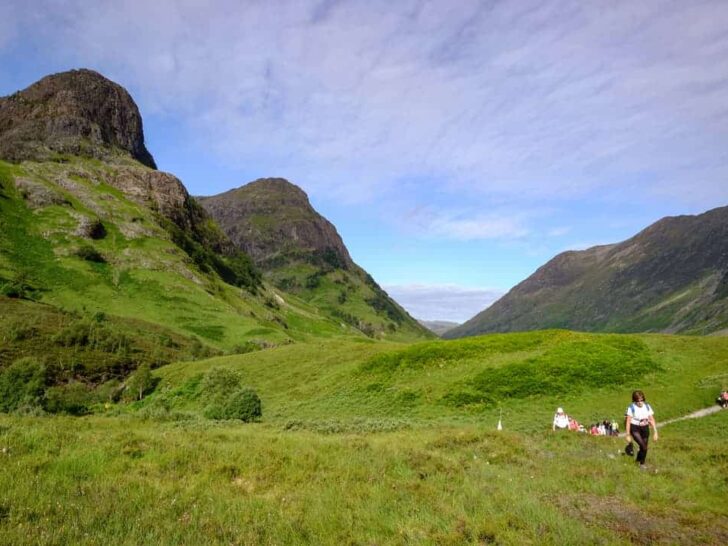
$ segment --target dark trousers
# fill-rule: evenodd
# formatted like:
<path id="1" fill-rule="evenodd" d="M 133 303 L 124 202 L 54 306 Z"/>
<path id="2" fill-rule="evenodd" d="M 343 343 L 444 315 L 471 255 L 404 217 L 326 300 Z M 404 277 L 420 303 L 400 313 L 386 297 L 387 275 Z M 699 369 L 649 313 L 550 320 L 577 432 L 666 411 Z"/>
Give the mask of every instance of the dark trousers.
<path id="1" fill-rule="evenodd" d="M 644 464 L 647 455 L 649 435 L 649 426 L 643 426 L 631 425 L 630 429 L 631 435 L 634 440 L 638 445 L 639 449 L 636 460 L 639 464 Z"/>

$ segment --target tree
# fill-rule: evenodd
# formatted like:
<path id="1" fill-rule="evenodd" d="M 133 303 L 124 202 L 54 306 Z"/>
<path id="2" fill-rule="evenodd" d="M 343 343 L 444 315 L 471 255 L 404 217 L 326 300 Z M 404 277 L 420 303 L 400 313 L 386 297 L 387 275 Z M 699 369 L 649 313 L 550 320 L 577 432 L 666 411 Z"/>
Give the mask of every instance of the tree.
<path id="1" fill-rule="evenodd" d="M 127 387 L 129 390 L 137 400 L 141 400 L 146 392 L 153 386 L 154 382 L 153 377 L 151 372 L 151 368 L 149 364 L 143 364 L 132 374 L 127 382 Z"/>

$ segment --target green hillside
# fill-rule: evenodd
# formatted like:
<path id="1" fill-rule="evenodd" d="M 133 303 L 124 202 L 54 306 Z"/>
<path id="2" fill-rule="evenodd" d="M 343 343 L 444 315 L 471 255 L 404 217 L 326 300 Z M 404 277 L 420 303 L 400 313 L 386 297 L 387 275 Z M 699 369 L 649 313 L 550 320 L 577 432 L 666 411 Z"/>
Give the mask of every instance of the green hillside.
<path id="1" fill-rule="evenodd" d="M 272 544 L 628 544 L 721 544 L 728 535 L 728 514 L 724 501 L 728 465 L 723 444 L 728 424 L 728 412 L 664 427 L 649 453 L 652 472 L 640 472 L 630 458 L 620 455 L 623 439 L 549 431 L 556 403 L 583 422 L 620 416 L 634 387 L 644 388 L 660 422 L 711 404 L 717 389 L 728 381 L 728 339 L 649 335 L 625 336 L 549 331 L 407 345 L 367 341 L 302 343 L 249 354 L 167 365 L 154 372 L 161 381 L 150 396 L 130 406 L 113 406 L 103 415 L 80 418 L 0 416 L 0 543 L 25 544 L 47 543 Z M 202 418 L 204 376 L 212 367 L 234 371 L 261 394 L 264 411 L 261 423 L 214 422 Z M 593 374 L 561 383 L 559 393 L 519 394 L 507 380 L 513 370 L 528 372 L 524 381 L 534 386 L 557 378 L 560 364 L 586 360 Z M 447 394 L 482 388 L 484 374 L 491 378 L 488 400 L 453 405 Z M 623 373 L 625 361 L 632 368 L 646 366 L 638 376 Z M 505 430 L 494 430 L 500 417 Z"/>
<path id="2" fill-rule="evenodd" d="M 295 339 L 305 339 L 308 334 L 329 335 L 342 333 L 342 327 L 319 315 L 315 309 L 291 297 L 281 304 L 270 290 L 244 276 L 238 288 L 220 277 L 230 269 L 234 278 L 234 264 L 214 254 L 197 250 L 204 247 L 194 240 L 194 231 L 183 231 L 156 212 L 154 201 L 146 206 L 112 185 L 120 173 L 140 177 L 151 171 L 139 165 L 111 165 L 88 159 L 68 157 L 61 162 L 11 164 L 0 162 L 3 195 L 0 199 L 0 284 L 7 287 L 20 283 L 24 285 L 26 295 L 59 308 L 92 314 L 96 312 L 137 319 L 165 326 L 183 334 L 197 336 L 205 343 L 222 349 L 250 340 L 275 343 Z M 84 231 L 89 226 L 100 226 L 97 236 Z"/>
<path id="3" fill-rule="evenodd" d="M 161 381 L 156 394 L 147 401 L 186 411 L 198 411 L 200 377 L 212 367 L 222 367 L 241 373 L 244 383 L 255 388 L 265 403 L 265 421 L 321 421 L 359 418 L 425 421 L 490 422 L 503 411 L 511 426 L 524 431 L 541 429 L 559 405 L 568 406 L 569 412 L 583 421 L 620 417 L 626 405 L 625 394 L 638 387 L 650 391 L 650 401 L 660 408 L 661 418 L 674 417 L 711 404 L 716 392 L 728 382 L 728 339 L 721 337 L 698 338 L 660 335 L 627 335 L 589 334 L 564 331 L 545 331 L 525 333 L 488 335 L 465 340 L 426 342 L 408 345 L 333 341 L 281 347 L 268 351 L 175 364 L 158 370 Z"/>

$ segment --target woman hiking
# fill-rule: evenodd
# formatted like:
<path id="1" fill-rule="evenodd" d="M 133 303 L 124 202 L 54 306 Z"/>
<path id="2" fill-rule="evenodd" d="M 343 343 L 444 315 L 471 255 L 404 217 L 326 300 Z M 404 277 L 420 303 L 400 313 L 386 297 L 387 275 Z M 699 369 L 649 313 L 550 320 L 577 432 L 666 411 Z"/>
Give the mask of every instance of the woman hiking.
<path id="1" fill-rule="evenodd" d="M 633 403 L 628 406 L 626 413 L 626 439 L 628 444 L 625 450 L 628 455 L 633 456 L 633 440 L 638 444 L 639 448 L 636 460 L 639 464 L 641 469 L 646 469 L 645 461 L 648 448 L 649 433 L 650 425 L 654 431 L 654 440 L 657 441 L 659 437 L 654 417 L 654 413 L 650 405 L 646 402 L 644 393 L 640 390 L 637 390 L 632 393 L 632 399 Z"/>

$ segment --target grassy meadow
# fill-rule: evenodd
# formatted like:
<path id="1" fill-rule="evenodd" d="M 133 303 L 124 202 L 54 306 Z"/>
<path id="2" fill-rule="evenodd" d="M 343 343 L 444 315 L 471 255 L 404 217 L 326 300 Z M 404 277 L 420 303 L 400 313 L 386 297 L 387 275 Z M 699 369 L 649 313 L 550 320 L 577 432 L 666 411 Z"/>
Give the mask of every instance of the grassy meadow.
<path id="1" fill-rule="evenodd" d="M 108 405 L 87 417 L 0 415 L 0 544 L 661 544 L 720 544 L 728 541 L 728 459 L 725 448 L 728 412 L 664 426 L 648 457 L 652 470 L 644 473 L 620 452 L 625 440 L 549 431 L 556 404 L 584 423 L 622 415 L 632 388 L 643 388 L 660 421 L 711 405 L 718 389 L 728 381 L 728 338 L 651 335 L 605 335 L 550 331 L 487 336 L 450 342 L 434 341 L 408 345 L 362 339 L 293 344 L 251 353 L 166 365 L 154 371 L 159 381 L 154 391 L 140 402 Z M 212 367 L 233 371 L 261 396 L 264 416 L 256 424 L 204 419 L 205 375 Z M 504 431 L 495 430 L 502 413 Z"/>

